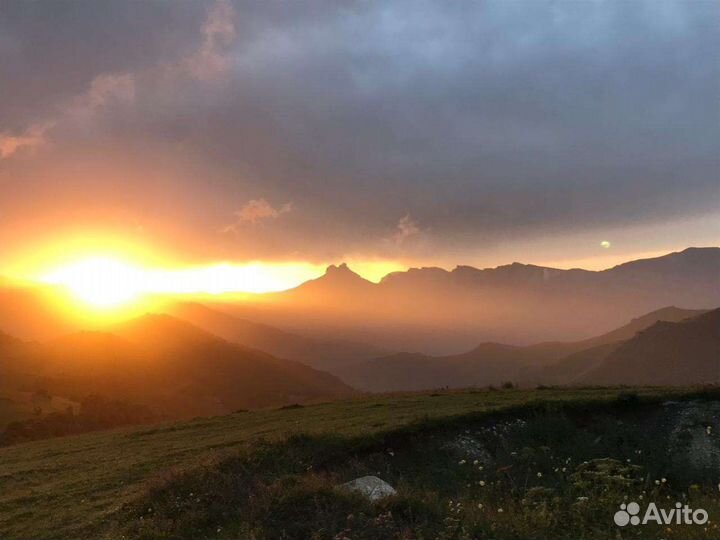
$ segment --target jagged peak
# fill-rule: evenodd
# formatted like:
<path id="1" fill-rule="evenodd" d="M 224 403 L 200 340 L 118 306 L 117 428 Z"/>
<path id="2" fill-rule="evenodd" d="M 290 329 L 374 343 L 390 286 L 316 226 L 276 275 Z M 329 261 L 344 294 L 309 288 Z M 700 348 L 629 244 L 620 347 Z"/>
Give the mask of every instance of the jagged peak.
<path id="1" fill-rule="evenodd" d="M 350 268 L 345 262 L 335 265 L 329 265 L 326 270 L 325 274 L 319 279 L 324 280 L 330 279 L 344 281 L 368 281 Z"/>
<path id="2" fill-rule="evenodd" d="M 344 287 L 358 285 L 375 285 L 355 272 L 345 263 L 341 263 L 336 265 L 334 264 L 327 267 L 325 274 L 315 279 L 306 282 L 299 286 L 298 289 L 306 289 L 314 287 L 323 286 Z"/>
<path id="3" fill-rule="evenodd" d="M 358 275 L 353 271 L 352 271 L 347 264 L 347 263 L 343 262 L 337 265 L 331 264 L 326 268 L 325 275 L 340 274 L 351 274 Z"/>

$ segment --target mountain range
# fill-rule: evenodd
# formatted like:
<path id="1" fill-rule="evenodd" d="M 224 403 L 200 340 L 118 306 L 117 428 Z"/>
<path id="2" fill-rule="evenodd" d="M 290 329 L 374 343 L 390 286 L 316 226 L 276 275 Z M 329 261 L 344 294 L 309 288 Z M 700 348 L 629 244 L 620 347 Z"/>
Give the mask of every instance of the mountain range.
<path id="1" fill-rule="evenodd" d="M 56 299 L 40 288 L 0 286 L 0 389 L 31 393 L 40 390 L 75 401 L 94 393 L 147 406 L 167 417 L 219 414 L 238 409 L 277 406 L 352 396 L 358 391 L 387 391 L 496 385 L 509 381 L 523 386 L 546 385 L 710 383 L 718 381 L 720 280 L 720 248 L 691 248 L 662 257 L 630 262 L 604 271 L 560 270 L 516 263 L 491 269 L 459 267 L 451 271 L 428 267 L 390 274 L 379 283 L 367 282 L 345 265 L 330 266 L 325 275 L 287 291 L 265 295 L 257 302 L 169 303 L 163 314 L 151 314 L 104 328 L 86 328 L 64 317 Z"/>
<path id="2" fill-rule="evenodd" d="M 483 341 L 524 344 L 542 341 L 577 341 L 618 327 L 633 317 L 671 305 L 700 309 L 710 309 L 720 304 L 720 247 L 688 249 L 659 257 L 628 262 L 603 271 L 565 270 L 516 263 L 488 269 L 459 266 L 450 271 L 438 268 L 419 268 L 389 274 L 378 283 L 369 282 L 342 265 L 329 267 L 325 275 L 290 290 L 263 296 L 263 301 L 237 304 L 214 304 L 220 311 L 323 340 L 347 340 L 374 344 L 387 350 L 415 350 L 434 355 L 457 354 Z"/>
<path id="3" fill-rule="evenodd" d="M 418 353 L 400 353 L 355 364 L 335 372 L 355 388 L 372 391 L 424 390 L 445 387 L 458 388 L 463 387 L 497 385 L 508 382 L 525 386 L 543 384 L 599 384 L 602 380 L 600 366 L 611 360 L 616 350 L 638 338 L 642 332 L 659 324 L 670 324 L 706 314 L 704 310 L 688 310 L 672 307 L 667 307 L 634 319 L 627 324 L 603 335 L 576 342 L 545 342 L 527 346 L 516 346 L 489 342 L 483 343 L 465 353 L 445 356 L 431 356 Z M 652 370 L 650 370 L 638 384 L 652 384 Z M 629 362 L 639 362 L 646 356 L 627 360 Z M 701 382 L 701 378 L 694 376 L 694 382 Z"/>

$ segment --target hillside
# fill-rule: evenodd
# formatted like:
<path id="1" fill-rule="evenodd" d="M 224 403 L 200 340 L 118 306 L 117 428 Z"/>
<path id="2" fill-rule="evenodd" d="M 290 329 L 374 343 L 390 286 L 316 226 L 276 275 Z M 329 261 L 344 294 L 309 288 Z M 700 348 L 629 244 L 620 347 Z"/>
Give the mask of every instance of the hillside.
<path id="1" fill-rule="evenodd" d="M 597 365 L 622 342 L 660 321 L 677 322 L 706 312 L 702 310 L 687 310 L 674 307 L 666 307 L 634 319 L 621 327 L 596 337 L 576 342 L 544 342 L 524 347 L 492 343 L 484 343 L 463 354 L 436 357 L 414 353 L 401 353 L 351 365 L 337 372 L 348 383 L 360 389 L 378 391 L 418 390 L 447 387 L 454 388 L 476 386 L 499 385 L 508 381 L 525 385 L 546 384 L 573 384 L 584 373 Z M 635 384 L 646 383 L 636 379 Z M 671 380 L 664 384 L 673 384 Z"/>
<path id="2" fill-rule="evenodd" d="M 53 394 L 77 398 L 95 394 L 149 406 L 167 417 L 182 417 L 228 413 L 236 409 L 274 406 L 350 396 L 354 391 L 331 375 L 296 362 L 277 358 L 266 353 L 226 341 L 178 319 L 165 315 L 147 315 L 114 327 L 108 332 L 83 332 L 67 335 L 38 346 L 28 344 L 13 362 L 17 384 L 27 388 L 42 388 Z"/>
<path id="3" fill-rule="evenodd" d="M 379 396 L 291 409 L 265 410 L 36 442 L 0 449 L 0 536 L 7 539 L 124 538 L 199 537 L 240 538 L 246 535 L 232 526 L 235 517 L 265 516 L 265 504 L 271 504 L 266 524 L 288 527 L 290 539 L 306 539 L 325 525 L 335 532 L 318 533 L 317 539 L 329 539 L 346 526 L 346 517 L 360 509 L 373 519 L 388 510 L 407 527 L 418 527 L 429 520 L 430 531 L 445 522 L 449 498 L 463 501 L 470 512 L 481 498 L 499 527 L 512 527 L 511 522 L 500 520 L 492 497 L 502 497 L 504 507 L 517 509 L 511 520 L 531 528 L 512 537 L 542 538 L 545 533 L 563 539 L 562 531 L 549 532 L 529 514 L 535 506 L 509 500 L 503 486 L 480 493 L 464 491 L 469 478 L 479 479 L 471 464 L 474 447 L 467 445 L 468 433 L 481 434 L 488 442 L 494 425 L 508 436 L 527 424 L 517 419 L 537 417 L 543 424 L 527 425 L 527 435 L 518 432 L 517 450 L 541 453 L 543 445 L 551 445 L 556 452 L 572 452 L 572 471 L 593 457 L 636 458 L 636 445 L 647 439 L 630 424 L 625 433 L 627 447 L 613 446 L 614 437 L 598 447 L 596 433 L 586 432 L 588 414 L 611 415 L 642 410 L 611 389 L 587 389 L 583 390 L 495 391 Z M 332 485 L 361 473 L 366 467 L 393 482 L 402 493 L 396 503 L 367 506 L 359 499 L 338 497 Z M 704 394 L 685 396 L 686 389 L 636 389 L 641 401 L 651 408 L 642 418 L 649 419 L 662 401 L 703 398 Z M 596 500 L 581 525 L 607 532 L 608 507 L 614 510 L 617 502 Z M 396 537 L 374 520 L 374 535 L 356 537 L 377 540 Z M 534 478 L 538 465 L 548 472 L 546 482 L 555 482 L 550 463 L 541 462 L 530 469 Z M 567 418 L 575 406 L 581 412 L 579 428 Z M 513 445 L 492 459 L 512 460 Z M 258 501 L 253 511 L 236 511 L 249 500 Z M 652 478 L 670 472 L 651 466 Z M 248 500 L 247 489 L 266 488 Z M 537 415 L 543 410 L 555 411 L 550 419 Z M 616 422 L 600 421 L 589 426 L 608 426 Z M 319 529 L 292 529 L 303 523 Z M 248 478 L 239 473 L 238 468 L 254 475 Z M 600 538 L 589 530 L 585 538 Z M 335 512 L 341 512 L 341 521 L 335 522 Z M 443 446 L 445 440 L 458 446 Z M 278 536 L 257 536 L 269 540 Z M 570 491 L 573 502 L 578 493 Z"/>
<path id="4" fill-rule="evenodd" d="M 662 385 L 667 384 L 690 384 L 695 383 L 714 384 L 720 381 L 720 308 L 680 322 L 658 322 L 623 343 L 613 351 L 594 368 L 579 379 L 582 383 L 603 384 L 633 384 L 641 379 L 644 384 Z"/>
<path id="5" fill-rule="evenodd" d="M 168 307 L 168 312 L 224 339 L 269 353 L 279 357 L 298 361 L 315 368 L 331 372 L 340 367 L 367 359 L 375 358 L 386 353 L 383 349 L 366 344 L 340 340 L 328 341 L 314 339 L 236 317 L 198 303 L 178 303 Z"/>

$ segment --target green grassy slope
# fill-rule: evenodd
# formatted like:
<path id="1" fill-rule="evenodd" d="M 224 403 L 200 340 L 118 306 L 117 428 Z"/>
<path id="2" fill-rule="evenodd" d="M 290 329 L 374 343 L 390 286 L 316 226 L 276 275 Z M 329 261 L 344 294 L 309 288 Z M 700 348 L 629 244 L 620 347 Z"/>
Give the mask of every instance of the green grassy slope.
<path id="1" fill-rule="evenodd" d="M 36 442 L 0 449 L 0 539 L 100 537 L 124 503 L 130 503 L 147 491 L 147 485 L 170 468 L 190 468 L 214 455 L 223 455 L 261 440 L 281 440 L 295 434 L 331 434 L 354 437 L 390 432 L 420 422 L 443 422 L 540 401 L 587 402 L 611 401 L 617 398 L 619 389 L 530 390 L 476 391 L 371 397 L 296 408 L 256 411 L 178 423 L 90 434 Z M 653 396 L 662 399 L 689 391 L 681 388 L 657 389 L 634 389 L 642 396 Z"/>

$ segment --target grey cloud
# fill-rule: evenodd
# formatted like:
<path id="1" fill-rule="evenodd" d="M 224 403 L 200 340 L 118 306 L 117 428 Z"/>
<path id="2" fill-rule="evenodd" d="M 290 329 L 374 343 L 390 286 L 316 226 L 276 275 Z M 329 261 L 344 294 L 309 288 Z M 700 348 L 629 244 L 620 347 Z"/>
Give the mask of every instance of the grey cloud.
<path id="1" fill-rule="evenodd" d="M 177 2 L 172 9 L 153 3 L 109 2 L 109 17 L 89 5 L 62 20 L 68 26 L 60 31 L 46 24 L 54 3 L 12 4 L 12 17 L 1 23 L 12 37 L 12 46 L 0 41 L 2 53 L 19 82 L 34 82 L 34 71 L 46 69 L 59 90 L 30 85 L 37 102 L 61 104 L 84 90 L 90 81 L 105 73 L 136 73 L 133 110 L 109 111 L 102 126 L 88 135 L 77 131 L 64 143 L 67 154 L 87 147 L 139 154 L 154 152 L 158 161 L 171 160 L 174 153 L 194 161 L 202 179 L 178 178 L 178 186 L 196 202 L 211 205 L 218 219 L 207 218 L 206 231 L 215 231 L 235 209 L 231 203 L 264 192 L 269 200 L 293 200 L 304 212 L 287 214 L 279 226 L 255 231 L 255 238 L 236 240 L 269 253 L 296 251 L 308 256 L 337 256 L 349 252 L 392 252 L 382 241 L 406 213 L 426 230 L 415 248 L 429 253 L 563 231 L 662 221 L 717 211 L 720 158 L 720 70 L 715 51 L 720 50 L 720 6 L 713 1 L 459 2 L 393 0 L 389 2 L 232 2 L 232 14 L 224 2 L 208 19 L 208 4 Z M 41 34 L 71 56 L 79 46 L 70 33 L 89 34 L 76 64 L 64 57 L 62 72 L 46 63 L 28 36 Z M 17 130 L 38 121 L 32 108 L 19 97 L 0 104 L 0 117 Z M 166 84 L 154 69 L 191 64 L 197 77 Z M 110 33 L 110 50 L 95 51 L 102 29 Z M 223 85 L 208 86 L 208 74 L 223 73 Z M 124 36 L 127 50 L 117 44 Z"/>

